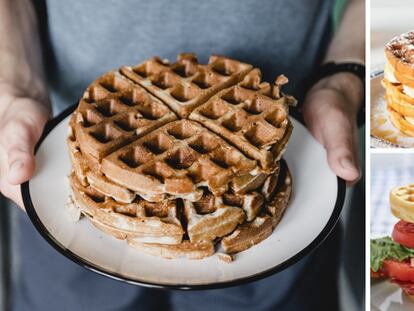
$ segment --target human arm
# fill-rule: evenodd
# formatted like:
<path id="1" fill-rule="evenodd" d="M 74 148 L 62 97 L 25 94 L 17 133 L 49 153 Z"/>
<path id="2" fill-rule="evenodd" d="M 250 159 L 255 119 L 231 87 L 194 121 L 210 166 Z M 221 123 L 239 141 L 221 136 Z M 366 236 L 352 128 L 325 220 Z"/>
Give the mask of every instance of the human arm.
<path id="1" fill-rule="evenodd" d="M 360 176 L 360 169 L 358 161 L 358 142 L 356 118 L 364 97 L 364 87 L 362 82 L 355 74 L 343 72 L 323 78 L 313 85 L 307 94 L 302 110 L 305 122 L 314 137 L 326 148 L 329 165 L 336 174 L 346 180 L 350 185 L 356 182 Z M 340 24 L 329 46 L 324 62 L 331 62 L 340 63 L 351 62 L 365 64 L 365 0 L 349 0 Z"/>
<path id="2" fill-rule="evenodd" d="M 27 180 L 32 176 L 35 167 L 34 156 L 34 147 L 39 138 L 48 119 L 50 110 L 49 102 L 45 83 L 36 15 L 31 0 L 0 0 L 0 124 L 0 190 L 2 194 L 11 199 L 22 207 L 22 203 L 19 184 Z"/>

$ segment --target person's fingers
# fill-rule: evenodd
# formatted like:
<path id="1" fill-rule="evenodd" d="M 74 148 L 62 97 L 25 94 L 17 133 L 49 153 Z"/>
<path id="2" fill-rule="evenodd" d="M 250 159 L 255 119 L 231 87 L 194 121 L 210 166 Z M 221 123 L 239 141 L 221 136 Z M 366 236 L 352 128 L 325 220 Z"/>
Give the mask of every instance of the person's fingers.
<path id="1" fill-rule="evenodd" d="M 7 181 L 13 185 L 17 185 L 27 180 L 32 176 L 35 167 L 33 151 L 36 143 L 40 137 L 44 126 L 48 119 L 48 115 L 45 109 L 37 103 L 29 99 L 16 99 L 3 117 L 0 129 L 0 143 L 6 154 L 6 158 L 1 162 L 6 162 L 7 166 L 3 168 L 2 177 L 4 180 L 4 174 L 7 174 Z"/>
<path id="2" fill-rule="evenodd" d="M 343 122 L 330 122 L 329 130 L 325 130 L 322 132 L 323 142 L 327 152 L 328 163 L 333 171 L 340 177 L 348 181 L 348 184 L 353 184 L 359 179 L 360 173 L 357 152 L 355 148 L 355 137 L 353 129 L 348 126 Z M 348 131 L 344 130 L 348 127 Z"/>
<path id="3" fill-rule="evenodd" d="M 7 158 L 7 178 L 9 183 L 16 185 L 21 183 L 29 179 L 32 175 L 34 171 L 35 164 L 34 162 L 33 149 L 35 142 L 30 136 L 30 128 L 24 127 L 19 124 L 14 122 L 9 128 L 15 131 L 13 136 L 18 140 L 11 145 L 6 148 Z"/>
<path id="4" fill-rule="evenodd" d="M 23 209 L 23 204 L 21 196 L 19 184 L 30 178 L 34 170 L 34 162 L 33 149 L 42 132 L 44 126 L 49 116 L 48 110 L 33 100 L 21 98 L 13 100 L 2 114 L 0 122 L 0 189 L 1 193 L 16 203 Z"/>
<path id="5" fill-rule="evenodd" d="M 357 146 L 357 130 L 355 122 L 345 111 L 341 110 L 338 103 L 341 99 L 333 93 L 329 91 L 327 92 L 319 92 L 316 96 L 308 97 L 307 101 L 305 105 L 304 117 L 309 129 L 316 139 L 325 147 L 327 154 L 328 164 L 336 175 L 344 179 L 351 185 L 359 180 L 360 174 Z"/>

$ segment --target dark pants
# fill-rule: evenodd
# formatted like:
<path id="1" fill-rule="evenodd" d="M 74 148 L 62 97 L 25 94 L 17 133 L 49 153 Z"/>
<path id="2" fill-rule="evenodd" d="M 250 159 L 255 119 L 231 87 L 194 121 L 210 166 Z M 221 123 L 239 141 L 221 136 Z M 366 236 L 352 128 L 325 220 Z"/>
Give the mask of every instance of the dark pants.
<path id="1" fill-rule="evenodd" d="M 20 232 L 19 237 L 17 278 L 15 277 L 13 289 L 13 310 L 39 310 L 43 311 L 52 310 L 102 311 L 107 310 L 212 310 L 216 311 L 243 310 L 302 310 L 338 310 L 337 279 L 338 275 L 341 228 L 337 226 L 327 240 L 313 253 L 282 272 L 260 281 L 240 286 L 223 289 L 199 291 L 172 291 L 151 289 L 130 285 L 109 279 L 87 270 L 66 259 L 45 242 L 36 231 L 25 214 L 21 213 L 18 224 Z"/>

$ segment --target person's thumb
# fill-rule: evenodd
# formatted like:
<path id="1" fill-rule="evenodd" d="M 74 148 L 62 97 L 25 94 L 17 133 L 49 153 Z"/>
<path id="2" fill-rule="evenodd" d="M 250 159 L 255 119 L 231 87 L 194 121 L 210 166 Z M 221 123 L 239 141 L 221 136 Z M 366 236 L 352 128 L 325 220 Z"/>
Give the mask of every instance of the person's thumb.
<path id="1" fill-rule="evenodd" d="M 45 124 L 48 118 L 48 113 L 46 109 L 38 103 L 28 99 L 16 99 L 6 113 L 2 121 L 2 125 L 0 129 L 0 142 L 7 157 L 7 179 L 10 184 L 18 185 L 32 177 L 35 168 L 34 153 L 34 148 L 42 133 Z"/>
<path id="2" fill-rule="evenodd" d="M 357 149 L 357 136 L 356 129 L 344 122 L 330 122 L 329 126 L 322 131 L 321 135 L 323 144 L 327 152 L 328 163 L 332 170 L 340 177 L 347 181 L 350 186 L 360 179 L 360 173 Z"/>

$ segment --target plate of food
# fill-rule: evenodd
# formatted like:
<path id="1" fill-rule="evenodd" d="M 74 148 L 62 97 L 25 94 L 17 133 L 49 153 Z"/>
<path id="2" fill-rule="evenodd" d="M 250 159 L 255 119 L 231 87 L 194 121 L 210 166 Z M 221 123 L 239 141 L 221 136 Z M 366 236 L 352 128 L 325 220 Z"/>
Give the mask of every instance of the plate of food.
<path id="1" fill-rule="evenodd" d="M 371 240 L 371 277 L 372 281 L 371 288 L 371 304 L 375 306 L 378 310 L 411 310 L 414 305 L 414 205 L 412 198 L 414 191 L 414 184 L 410 184 L 403 186 L 396 187 L 390 191 L 390 206 L 392 214 L 399 220 L 394 226 L 391 235 L 392 236 L 380 237 Z"/>
<path id="2" fill-rule="evenodd" d="M 112 278 L 138 285 L 182 289 L 205 289 L 236 285 L 260 279 L 285 269 L 312 251 L 326 238 L 337 222 L 345 197 L 345 183 L 331 172 L 323 149 L 301 123 L 289 116 L 289 109 L 296 101 L 280 89 L 288 80 L 282 74 L 272 83 L 262 82 L 260 70 L 250 65 L 221 56 L 212 56 L 207 65 L 199 64 L 194 54 L 180 54 L 174 64 L 154 57 L 135 66 L 124 66 L 103 75 L 91 83 L 77 104 L 69 108 L 49 122 L 36 149 L 37 168 L 33 178 L 22 185 L 22 196 L 29 217 L 40 234 L 58 251 L 71 260 L 86 268 Z"/>
<path id="3" fill-rule="evenodd" d="M 414 65 L 412 60 L 414 37 L 414 32 L 408 32 L 392 39 L 385 47 L 385 53 L 387 61 L 383 72 L 372 73 L 371 82 L 371 145 L 374 147 L 397 147 L 410 148 L 414 147 Z"/>

